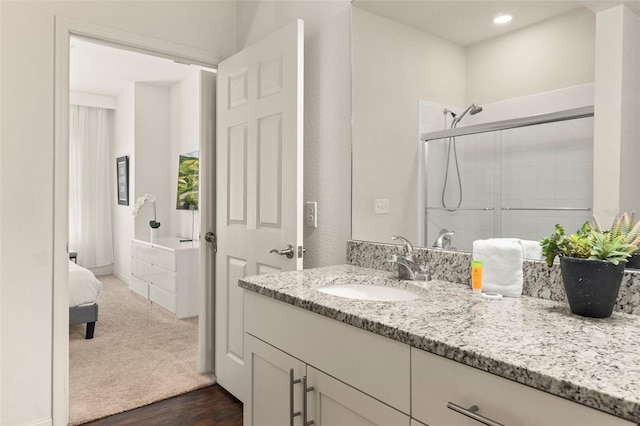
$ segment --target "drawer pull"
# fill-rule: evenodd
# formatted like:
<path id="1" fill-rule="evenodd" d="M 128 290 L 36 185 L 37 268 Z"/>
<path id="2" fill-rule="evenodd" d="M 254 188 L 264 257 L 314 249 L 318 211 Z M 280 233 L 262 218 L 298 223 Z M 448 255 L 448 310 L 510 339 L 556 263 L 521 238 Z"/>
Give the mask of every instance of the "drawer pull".
<path id="1" fill-rule="evenodd" d="M 465 408 L 451 402 L 447 402 L 447 408 L 457 412 L 481 423 L 488 426 L 505 426 L 500 423 L 493 420 L 485 417 L 477 413 L 480 407 L 474 405 L 469 408 Z"/>
<path id="2" fill-rule="evenodd" d="M 290 426 L 294 426 L 294 418 L 301 415 L 301 411 L 294 412 L 294 385 L 300 383 L 302 379 L 294 379 L 294 370 L 290 369 L 289 373 L 290 379 L 289 389 L 290 395 L 289 394 L 290 400 Z"/>

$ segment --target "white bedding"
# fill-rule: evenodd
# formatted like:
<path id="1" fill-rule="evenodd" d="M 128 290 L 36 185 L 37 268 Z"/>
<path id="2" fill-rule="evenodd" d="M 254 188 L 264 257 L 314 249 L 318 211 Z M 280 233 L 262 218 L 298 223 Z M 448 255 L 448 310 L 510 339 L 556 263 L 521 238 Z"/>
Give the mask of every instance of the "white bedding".
<path id="1" fill-rule="evenodd" d="M 96 301 L 101 290 L 102 284 L 91 271 L 78 265 L 71 261 L 69 261 L 69 306 L 73 307 L 85 304 L 90 304 Z"/>

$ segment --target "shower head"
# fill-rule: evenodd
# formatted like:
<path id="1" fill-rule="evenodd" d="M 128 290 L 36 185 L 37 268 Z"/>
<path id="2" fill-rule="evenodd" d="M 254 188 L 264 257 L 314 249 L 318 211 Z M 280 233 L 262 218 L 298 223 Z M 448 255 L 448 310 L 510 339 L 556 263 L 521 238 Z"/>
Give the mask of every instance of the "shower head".
<path id="1" fill-rule="evenodd" d="M 483 108 L 474 104 L 472 104 L 470 108 L 471 108 L 469 112 L 472 115 L 478 114 L 478 113 L 482 112 Z"/>
<path id="2" fill-rule="evenodd" d="M 474 115 L 481 112 L 482 111 L 482 107 L 478 106 L 473 103 L 472 103 L 463 113 L 453 119 L 452 124 L 452 128 L 456 127 L 457 125 L 467 113 Z"/>

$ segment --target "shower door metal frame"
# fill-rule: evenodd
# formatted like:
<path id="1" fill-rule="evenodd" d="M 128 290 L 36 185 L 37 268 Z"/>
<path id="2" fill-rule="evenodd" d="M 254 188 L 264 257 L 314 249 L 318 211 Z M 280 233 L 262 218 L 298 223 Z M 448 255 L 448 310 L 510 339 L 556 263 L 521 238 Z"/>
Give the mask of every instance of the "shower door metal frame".
<path id="1" fill-rule="evenodd" d="M 428 142 L 432 140 L 497 131 L 509 129 L 556 122 L 590 117 L 594 117 L 594 106 L 587 106 L 549 113 L 532 115 L 529 116 L 478 124 L 456 128 L 424 133 L 421 134 L 420 139 L 423 142 Z"/>

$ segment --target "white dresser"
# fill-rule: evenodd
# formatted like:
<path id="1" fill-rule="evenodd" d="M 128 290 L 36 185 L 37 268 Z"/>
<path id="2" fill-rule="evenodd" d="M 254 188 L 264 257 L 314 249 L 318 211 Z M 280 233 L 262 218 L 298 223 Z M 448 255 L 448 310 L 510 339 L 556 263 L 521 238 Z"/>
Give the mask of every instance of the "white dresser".
<path id="1" fill-rule="evenodd" d="M 135 292 L 175 314 L 179 318 L 183 318 L 198 315 L 199 259 L 199 242 L 180 242 L 178 237 L 160 237 L 151 242 L 133 239 L 131 247 L 131 276 L 129 282 L 130 289 Z"/>

